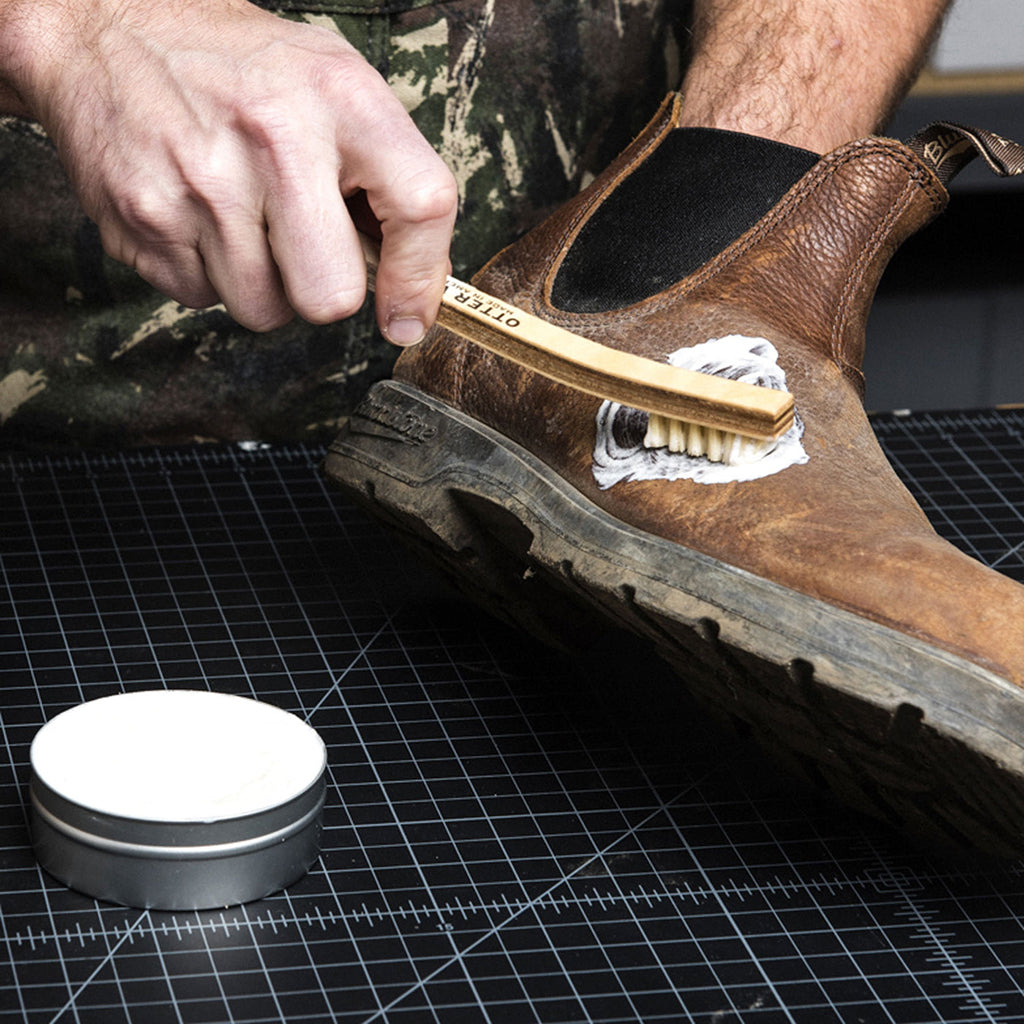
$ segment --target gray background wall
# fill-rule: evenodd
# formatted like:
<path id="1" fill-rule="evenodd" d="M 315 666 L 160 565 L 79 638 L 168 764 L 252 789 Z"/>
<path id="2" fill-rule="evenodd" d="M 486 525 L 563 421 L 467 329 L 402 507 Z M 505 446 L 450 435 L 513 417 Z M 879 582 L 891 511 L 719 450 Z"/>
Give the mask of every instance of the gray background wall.
<path id="1" fill-rule="evenodd" d="M 867 406 L 873 410 L 967 408 L 1024 402 L 1024 178 L 999 180 L 980 167 L 972 167 L 953 183 L 949 210 L 900 250 L 883 279 L 869 321 L 865 371 L 868 379 Z M 887 131 L 891 136 L 906 137 L 933 119 L 952 119 L 977 124 L 1024 143 L 1024 0 L 957 0 L 936 47 L 924 85 L 907 99 Z"/>

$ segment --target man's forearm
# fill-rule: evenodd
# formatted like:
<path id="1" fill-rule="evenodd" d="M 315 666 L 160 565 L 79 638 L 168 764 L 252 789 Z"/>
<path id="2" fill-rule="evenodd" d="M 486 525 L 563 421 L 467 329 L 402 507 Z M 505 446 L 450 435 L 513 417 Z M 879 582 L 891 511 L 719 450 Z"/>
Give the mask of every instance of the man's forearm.
<path id="1" fill-rule="evenodd" d="M 31 16 L 31 5 L 22 0 L 0 0 L 0 115 L 9 114 L 27 117 L 31 112 L 16 82 L 24 71 L 24 65 L 27 58 L 23 42 L 25 19 Z"/>
<path id="2" fill-rule="evenodd" d="M 688 123 L 758 134 L 823 153 L 847 140 L 879 130 L 918 74 L 951 0 L 696 0 L 692 60 L 683 82 L 684 116 Z"/>

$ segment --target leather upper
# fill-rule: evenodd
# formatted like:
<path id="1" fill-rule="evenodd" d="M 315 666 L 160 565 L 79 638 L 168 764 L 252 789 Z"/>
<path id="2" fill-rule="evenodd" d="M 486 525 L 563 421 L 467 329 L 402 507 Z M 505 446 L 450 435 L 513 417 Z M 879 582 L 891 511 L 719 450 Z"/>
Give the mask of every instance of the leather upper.
<path id="1" fill-rule="evenodd" d="M 912 151 L 897 141 L 874 138 L 853 142 L 821 158 L 755 226 L 694 272 L 649 298 L 607 313 L 572 313 L 553 307 L 550 295 L 561 262 L 593 212 L 677 125 L 678 97 L 670 96 L 643 133 L 589 188 L 492 261 L 473 279 L 477 287 L 596 341 L 662 361 L 678 349 L 734 334 L 767 338 L 775 346 L 801 421 L 807 462 L 752 481 L 709 484 L 686 480 L 627 480 L 602 489 L 593 475 L 595 424 L 600 400 L 554 383 L 436 328 L 423 343 L 402 353 L 394 374 L 495 428 L 544 460 L 593 503 L 631 525 L 949 650 L 1024 686 L 1024 587 L 971 559 L 940 538 L 884 458 L 862 408 L 865 322 L 878 280 L 897 246 L 945 207 L 946 189 Z"/>

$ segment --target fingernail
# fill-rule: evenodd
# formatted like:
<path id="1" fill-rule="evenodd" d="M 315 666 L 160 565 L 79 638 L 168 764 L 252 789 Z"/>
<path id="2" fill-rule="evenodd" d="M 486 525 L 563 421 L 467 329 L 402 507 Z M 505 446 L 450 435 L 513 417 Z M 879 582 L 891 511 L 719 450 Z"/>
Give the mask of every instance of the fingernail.
<path id="1" fill-rule="evenodd" d="M 387 325 L 386 336 L 391 343 L 400 346 L 408 346 L 416 344 L 423 338 L 425 332 L 422 322 L 416 317 L 401 317 L 390 320 Z"/>

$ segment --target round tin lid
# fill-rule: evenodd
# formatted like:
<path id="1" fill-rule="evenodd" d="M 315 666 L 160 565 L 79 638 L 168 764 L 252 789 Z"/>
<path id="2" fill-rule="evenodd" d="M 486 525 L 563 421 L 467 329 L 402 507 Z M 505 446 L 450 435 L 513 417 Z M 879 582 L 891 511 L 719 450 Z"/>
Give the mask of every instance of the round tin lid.
<path id="1" fill-rule="evenodd" d="M 325 770 L 326 750 L 318 734 L 298 717 L 268 704 L 239 696 L 192 690 L 155 690 L 121 694 L 90 701 L 65 711 L 43 726 L 33 740 L 30 753 L 33 775 L 61 798 L 100 814 L 152 822 L 216 822 L 257 814 L 283 805 L 311 787 Z"/>

